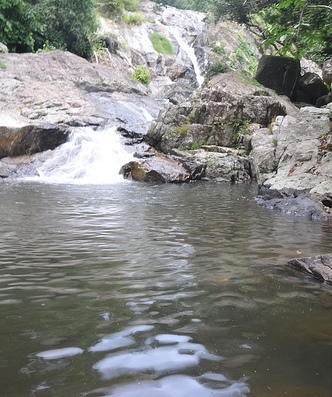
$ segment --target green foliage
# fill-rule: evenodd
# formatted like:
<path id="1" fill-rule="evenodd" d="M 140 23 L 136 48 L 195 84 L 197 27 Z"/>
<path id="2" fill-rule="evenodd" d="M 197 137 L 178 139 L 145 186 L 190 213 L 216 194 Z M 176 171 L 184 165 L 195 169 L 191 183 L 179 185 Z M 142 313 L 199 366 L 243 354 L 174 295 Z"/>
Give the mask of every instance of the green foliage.
<path id="1" fill-rule="evenodd" d="M 154 0 L 157 1 L 155 2 L 163 5 L 167 5 L 175 7 L 179 9 L 186 9 L 200 11 L 208 11 L 210 0 Z"/>
<path id="2" fill-rule="evenodd" d="M 7 45 L 10 52 L 25 52 L 34 51 L 37 36 L 43 33 L 43 28 L 41 20 L 41 16 L 33 5 L 23 0 L 1 0 L 0 5 L 0 41 Z"/>
<path id="3" fill-rule="evenodd" d="M 123 0 L 123 5 L 125 9 L 129 11 L 134 12 L 136 11 L 139 4 L 139 0 Z"/>
<path id="4" fill-rule="evenodd" d="M 180 136 L 180 135 L 184 135 L 188 133 L 189 129 L 188 125 L 187 124 L 183 124 L 179 126 L 176 126 L 174 129 L 174 131 L 175 133 Z"/>
<path id="5" fill-rule="evenodd" d="M 330 0 L 321 1 L 313 0 L 309 1 L 299 0 L 293 1 L 287 0 L 283 0 L 261 12 L 263 16 L 265 25 L 265 48 L 271 45 L 279 44 L 277 53 L 284 55 L 291 55 L 299 59 L 306 56 L 321 63 L 325 59 L 332 55 L 331 37 L 332 33 L 332 4 Z"/>
<path id="6" fill-rule="evenodd" d="M 148 70 L 144 65 L 140 65 L 135 67 L 134 71 L 131 76 L 134 79 L 139 81 L 143 84 L 148 85 L 150 82 L 150 75 Z"/>
<path id="7" fill-rule="evenodd" d="M 121 14 L 123 7 L 123 1 L 121 0 L 100 0 L 96 3 L 96 7 L 99 13 L 104 15 L 108 17 L 111 17 L 118 14 Z"/>
<path id="8" fill-rule="evenodd" d="M 205 142 L 201 140 L 197 141 L 195 141 L 191 143 L 190 148 L 190 150 L 195 150 L 201 148 L 204 144 Z"/>
<path id="9" fill-rule="evenodd" d="M 37 50 L 38 54 L 40 52 L 47 51 L 51 51 L 56 49 L 56 47 L 51 45 L 47 39 L 46 41 L 42 48 L 41 48 Z"/>
<path id="10" fill-rule="evenodd" d="M 172 45 L 170 41 L 164 36 L 158 33 L 154 32 L 149 37 L 154 49 L 159 53 L 164 54 L 170 54 L 170 55 L 174 53 Z"/>
<path id="11" fill-rule="evenodd" d="M 269 0 L 234 0 L 230 2 L 226 0 L 209 0 L 209 8 L 213 14 L 216 20 L 227 17 L 241 23 L 245 23 L 250 28 L 254 29 L 255 33 L 260 35 L 261 40 L 263 41 L 266 49 L 273 46 L 277 54 L 284 55 L 291 55 L 299 59 L 304 56 L 314 60 L 320 63 L 324 60 L 332 56 L 331 35 L 332 37 L 332 4 L 331 0 L 281 0 L 277 1 Z"/>
<path id="12" fill-rule="evenodd" d="M 219 42 L 213 42 L 212 45 L 212 51 L 220 56 L 224 57 L 228 56 L 227 55 L 225 48 L 225 45 Z"/>
<path id="13" fill-rule="evenodd" d="M 134 13 L 126 13 L 122 15 L 122 19 L 126 24 L 131 25 L 139 25 L 143 23 L 144 22 L 144 18 L 142 14 L 137 12 L 132 12 Z"/>
<path id="14" fill-rule="evenodd" d="M 248 70 L 248 71 L 252 76 L 256 73 L 258 62 L 255 56 L 254 50 L 252 46 L 246 41 L 245 41 L 241 35 L 238 35 L 238 45 L 235 50 L 235 53 L 237 61 L 243 66 L 243 69 Z"/>
<path id="15" fill-rule="evenodd" d="M 0 69 L 5 69 L 6 67 L 5 63 L 0 59 Z"/>
<path id="16" fill-rule="evenodd" d="M 216 75 L 220 73 L 226 73 L 230 71 L 230 67 L 228 66 L 226 62 L 222 61 L 218 61 L 210 65 L 206 73 L 205 78 L 207 81 L 211 79 L 214 75 Z"/>
<path id="17" fill-rule="evenodd" d="M 94 4 L 94 0 L 0 0 L 0 41 L 7 45 L 10 52 L 28 52 L 53 48 L 66 49 L 80 56 L 89 57 L 91 53 L 90 37 L 97 27 L 97 22 Z"/>
<path id="18" fill-rule="evenodd" d="M 50 45 L 61 49 L 65 49 L 76 54 L 87 58 L 91 56 L 92 52 L 92 48 L 89 38 L 95 31 L 97 27 L 96 17 L 94 5 L 94 0 L 41 0 L 38 6 L 39 11 L 43 18 L 43 22 L 45 26 L 45 41 L 48 40 Z"/>

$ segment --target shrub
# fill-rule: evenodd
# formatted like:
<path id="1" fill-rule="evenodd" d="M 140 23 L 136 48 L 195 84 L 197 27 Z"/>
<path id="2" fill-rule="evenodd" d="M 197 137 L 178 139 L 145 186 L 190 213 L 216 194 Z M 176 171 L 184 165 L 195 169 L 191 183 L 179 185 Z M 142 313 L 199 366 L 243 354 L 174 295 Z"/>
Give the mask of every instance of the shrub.
<path id="1" fill-rule="evenodd" d="M 139 3 L 139 0 L 123 0 L 123 4 L 125 9 L 132 12 L 136 11 Z"/>
<path id="2" fill-rule="evenodd" d="M 204 145 L 204 141 L 198 140 L 200 141 L 195 141 L 191 143 L 190 148 L 190 150 L 195 150 L 200 148 Z"/>
<path id="3" fill-rule="evenodd" d="M 144 22 L 144 18 L 143 15 L 137 12 L 132 12 L 134 13 L 127 13 L 123 14 L 122 19 L 126 24 L 131 25 L 139 25 L 143 23 Z"/>
<path id="4" fill-rule="evenodd" d="M 218 62 L 211 64 L 206 74 L 206 79 L 209 80 L 215 75 L 219 74 L 220 73 L 225 73 L 229 71 L 230 71 L 230 69 L 228 65 L 224 62 L 218 61 Z"/>
<path id="5" fill-rule="evenodd" d="M 5 69 L 6 67 L 5 63 L 0 59 L 0 69 Z"/>
<path id="6" fill-rule="evenodd" d="M 139 81 L 143 84 L 148 85 L 150 82 L 150 75 L 148 70 L 144 65 L 140 65 L 135 67 L 134 71 L 131 76 L 134 79 Z"/>
<path id="7" fill-rule="evenodd" d="M 149 37 L 154 49 L 159 53 L 164 54 L 170 54 L 170 55 L 174 53 L 172 45 L 170 41 L 164 36 L 158 33 L 154 32 Z"/>
<path id="8" fill-rule="evenodd" d="M 212 45 L 212 51 L 219 55 L 223 57 L 227 56 L 226 50 L 225 49 L 225 45 L 219 42 L 213 42 Z"/>

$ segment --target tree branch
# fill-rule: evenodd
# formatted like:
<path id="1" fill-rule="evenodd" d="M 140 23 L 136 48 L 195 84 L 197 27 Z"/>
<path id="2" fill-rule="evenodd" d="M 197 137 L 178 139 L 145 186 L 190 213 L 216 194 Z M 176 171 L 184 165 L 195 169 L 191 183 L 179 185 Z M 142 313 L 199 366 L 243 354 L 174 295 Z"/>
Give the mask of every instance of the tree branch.
<path id="1" fill-rule="evenodd" d="M 322 8 L 332 10 L 332 6 L 324 5 L 309 5 L 306 7 L 311 8 Z"/>

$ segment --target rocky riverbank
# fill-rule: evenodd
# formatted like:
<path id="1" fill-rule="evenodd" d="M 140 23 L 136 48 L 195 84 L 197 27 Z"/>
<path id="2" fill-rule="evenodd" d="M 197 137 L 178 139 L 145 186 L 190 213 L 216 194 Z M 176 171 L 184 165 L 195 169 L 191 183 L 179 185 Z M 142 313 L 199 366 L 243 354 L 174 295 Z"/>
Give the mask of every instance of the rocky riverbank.
<path id="1" fill-rule="evenodd" d="M 3 66 L 0 70 L 0 174 L 3 179 L 36 175 L 38 166 L 51 156 L 53 149 L 64 142 L 75 129 L 85 126 L 97 131 L 111 125 L 116 126 L 125 146 L 134 154 L 134 160 L 127 164 L 119 164 L 119 170 L 124 177 L 139 181 L 168 182 L 183 182 L 197 179 L 213 182 L 239 183 L 257 181 L 260 187 L 257 204 L 294 215 L 305 216 L 314 219 L 329 220 L 332 216 L 332 143 L 330 122 L 332 107 L 317 108 L 312 106 L 297 107 L 288 99 L 246 77 L 261 55 L 253 37 L 243 28 L 230 23 L 222 23 L 215 26 L 204 24 L 205 14 L 162 7 L 147 1 L 140 4 L 145 23 L 132 27 L 102 18 L 100 34 L 105 40 L 106 47 L 95 52 L 95 58 L 90 62 L 65 51 L 44 52 L 37 54 L 0 54 L 0 58 Z M 167 38 L 173 46 L 174 54 L 161 54 L 154 49 L 149 37 L 154 32 Z M 201 79 L 218 62 L 230 63 L 231 58 L 237 70 L 215 75 L 202 83 Z M 151 84 L 145 85 L 132 78 L 133 70 L 143 64 L 149 71 Z M 192 49 L 197 62 L 196 69 L 190 56 Z M 253 51 L 242 51 L 249 46 Z"/>

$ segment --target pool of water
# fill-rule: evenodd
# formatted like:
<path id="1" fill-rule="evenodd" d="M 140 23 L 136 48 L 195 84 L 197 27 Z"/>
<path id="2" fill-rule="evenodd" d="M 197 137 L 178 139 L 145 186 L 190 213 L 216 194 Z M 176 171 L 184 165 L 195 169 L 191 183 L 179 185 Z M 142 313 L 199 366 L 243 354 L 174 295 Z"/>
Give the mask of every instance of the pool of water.
<path id="1" fill-rule="evenodd" d="M 0 186 L 0 334 L 1 346 L 0 363 L 1 395 L 20 397 L 34 396 L 199 397 L 237 397 L 241 396 L 268 397 L 323 397 L 332 395 L 332 288 L 286 268 L 287 261 L 295 257 L 331 253 L 332 225 L 284 215 L 257 207 L 254 198 L 257 187 L 203 183 L 154 186 L 126 182 L 107 185 L 73 185 L 30 182 L 3 182 Z"/>

